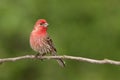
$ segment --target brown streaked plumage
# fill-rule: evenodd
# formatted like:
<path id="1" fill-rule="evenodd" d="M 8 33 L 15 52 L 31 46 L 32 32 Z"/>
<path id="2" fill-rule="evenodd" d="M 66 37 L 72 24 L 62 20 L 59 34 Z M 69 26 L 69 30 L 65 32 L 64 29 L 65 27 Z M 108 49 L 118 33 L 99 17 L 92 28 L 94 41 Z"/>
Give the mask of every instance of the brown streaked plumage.
<path id="1" fill-rule="evenodd" d="M 30 45 L 33 50 L 37 52 L 41 55 L 45 55 L 49 53 L 54 56 L 58 55 L 57 54 L 56 48 L 55 48 L 53 44 L 52 39 L 50 39 L 49 35 L 48 37 L 47 28 L 48 25 L 45 19 L 39 19 L 34 26 L 34 28 L 32 32 L 31 31 L 30 40 Z M 60 66 L 64 67 L 65 65 L 62 59 L 57 59 L 57 61 L 60 65 Z"/>

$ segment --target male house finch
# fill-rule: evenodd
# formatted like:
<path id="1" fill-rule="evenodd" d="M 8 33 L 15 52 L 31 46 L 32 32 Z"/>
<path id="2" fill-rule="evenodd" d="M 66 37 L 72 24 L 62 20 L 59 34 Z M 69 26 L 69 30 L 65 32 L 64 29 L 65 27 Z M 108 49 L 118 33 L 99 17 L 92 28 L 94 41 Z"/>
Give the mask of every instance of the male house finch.
<path id="1" fill-rule="evenodd" d="M 54 46 L 52 42 L 52 41 L 48 35 L 47 31 L 48 25 L 47 21 L 44 19 L 40 19 L 35 23 L 33 31 L 31 32 L 30 39 L 30 45 L 33 50 L 39 53 L 36 55 L 41 56 L 48 54 L 49 53 L 54 56 L 58 55 L 57 54 L 56 48 Z M 60 66 L 64 67 L 65 65 L 62 59 L 57 59 L 57 63 L 58 62 Z"/>

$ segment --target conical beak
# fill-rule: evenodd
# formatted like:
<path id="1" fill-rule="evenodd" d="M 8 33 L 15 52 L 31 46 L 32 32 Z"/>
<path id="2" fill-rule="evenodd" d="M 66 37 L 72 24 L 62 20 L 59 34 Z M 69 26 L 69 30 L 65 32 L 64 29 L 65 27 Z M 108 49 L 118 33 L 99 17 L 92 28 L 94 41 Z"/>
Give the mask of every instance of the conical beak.
<path id="1" fill-rule="evenodd" d="M 48 23 L 45 23 L 44 26 L 47 27 L 48 25 Z"/>

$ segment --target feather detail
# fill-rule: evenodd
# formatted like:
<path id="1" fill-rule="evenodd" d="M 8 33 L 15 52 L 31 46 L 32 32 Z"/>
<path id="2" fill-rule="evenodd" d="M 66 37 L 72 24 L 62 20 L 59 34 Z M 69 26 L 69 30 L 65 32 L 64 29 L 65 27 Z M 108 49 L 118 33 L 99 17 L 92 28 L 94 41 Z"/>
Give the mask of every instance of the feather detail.
<path id="1" fill-rule="evenodd" d="M 47 25 L 48 25 L 46 21 L 47 20 L 41 19 L 37 21 L 32 32 L 31 31 L 30 40 L 30 45 L 32 49 L 41 55 L 48 54 L 49 53 L 54 56 L 58 55 L 57 54 L 57 51 L 53 43 L 51 38 L 48 36 L 47 31 Z M 57 59 L 57 63 L 58 62 L 60 66 L 65 67 L 65 64 L 63 60 L 61 59 Z"/>

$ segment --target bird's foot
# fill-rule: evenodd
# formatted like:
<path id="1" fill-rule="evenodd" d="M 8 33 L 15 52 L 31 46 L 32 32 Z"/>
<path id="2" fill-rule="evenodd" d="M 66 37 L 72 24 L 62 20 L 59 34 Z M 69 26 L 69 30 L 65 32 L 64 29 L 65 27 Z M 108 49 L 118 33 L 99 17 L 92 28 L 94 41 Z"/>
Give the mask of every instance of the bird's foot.
<path id="1" fill-rule="evenodd" d="M 42 61 L 43 61 L 42 56 L 45 56 L 43 54 L 37 53 L 35 56 L 36 58 L 41 60 Z"/>

